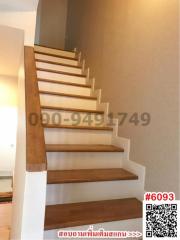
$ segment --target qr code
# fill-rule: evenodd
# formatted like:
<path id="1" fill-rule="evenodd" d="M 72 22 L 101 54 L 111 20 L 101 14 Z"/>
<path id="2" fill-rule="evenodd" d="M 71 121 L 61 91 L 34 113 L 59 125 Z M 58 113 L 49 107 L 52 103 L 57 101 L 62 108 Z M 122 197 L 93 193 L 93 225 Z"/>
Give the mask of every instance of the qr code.
<path id="1" fill-rule="evenodd" d="M 146 239 L 155 238 L 163 238 L 167 239 L 168 238 L 173 239 L 177 239 L 178 235 L 178 204 L 174 203 L 166 204 L 168 203 L 161 204 L 157 204 L 153 203 L 151 204 L 146 202 L 145 206 L 144 207 L 145 213 L 144 211 L 144 216 L 145 226 L 144 224 L 145 235 Z"/>

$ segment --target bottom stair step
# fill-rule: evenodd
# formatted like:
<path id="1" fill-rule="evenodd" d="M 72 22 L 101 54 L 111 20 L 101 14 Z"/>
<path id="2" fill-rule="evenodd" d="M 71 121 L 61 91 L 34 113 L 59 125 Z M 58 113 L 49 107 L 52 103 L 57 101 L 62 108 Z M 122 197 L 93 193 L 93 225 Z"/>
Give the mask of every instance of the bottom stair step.
<path id="1" fill-rule="evenodd" d="M 91 202 L 79 203 L 65 204 L 48 206 L 46 207 L 45 226 L 45 230 L 50 230 L 55 229 L 72 227 L 86 225 L 101 223 L 105 222 L 109 222 L 133 219 L 140 218 L 142 217 L 142 203 L 135 198 L 126 198 L 128 199 L 112 200 L 101 201 Z"/>

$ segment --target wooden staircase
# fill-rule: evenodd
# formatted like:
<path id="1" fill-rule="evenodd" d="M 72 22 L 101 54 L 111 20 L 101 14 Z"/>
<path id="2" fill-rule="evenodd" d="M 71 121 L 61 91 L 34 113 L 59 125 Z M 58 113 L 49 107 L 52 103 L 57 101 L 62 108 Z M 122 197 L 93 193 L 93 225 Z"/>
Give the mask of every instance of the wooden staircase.
<path id="1" fill-rule="evenodd" d="M 74 227 L 97 223 L 129 221 L 129 226 L 133 220 L 142 218 L 142 206 L 139 195 L 135 192 L 143 193 L 142 183 L 140 182 L 144 180 L 140 176 L 140 171 L 138 166 L 131 165 L 128 158 L 128 141 L 121 139 L 117 136 L 117 125 L 113 126 L 109 125 L 108 112 L 108 105 L 101 103 L 101 97 L 99 92 L 94 89 L 94 83 L 89 77 L 89 73 L 85 71 L 80 58 L 77 53 L 43 47 L 39 46 L 35 46 L 35 55 L 41 108 L 48 164 L 47 185 L 47 202 L 45 222 L 45 230 Z"/>

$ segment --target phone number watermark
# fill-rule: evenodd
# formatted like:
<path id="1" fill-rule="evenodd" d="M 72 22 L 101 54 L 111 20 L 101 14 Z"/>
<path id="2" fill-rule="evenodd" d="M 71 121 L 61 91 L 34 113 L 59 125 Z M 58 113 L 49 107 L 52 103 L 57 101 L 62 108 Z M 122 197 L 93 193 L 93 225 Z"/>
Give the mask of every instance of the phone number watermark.
<path id="1" fill-rule="evenodd" d="M 130 124 L 136 126 L 143 126 L 141 127 L 149 126 L 151 122 L 151 117 L 150 113 L 146 112 L 140 113 L 134 112 L 136 113 L 126 113 L 124 112 L 116 114 L 110 113 L 108 115 L 97 113 L 86 113 L 76 112 L 70 113 L 67 118 L 64 114 L 63 114 L 59 112 L 54 112 L 50 114 L 49 112 L 41 112 L 43 113 L 39 115 L 35 113 L 33 113 L 29 114 L 28 119 L 29 124 L 33 126 L 35 126 L 39 124 L 47 124 L 60 125 L 63 123 L 70 123 L 74 126 L 78 126 L 82 124 L 86 124 L 88 126 L 100 126 L 106 123 L 106 126 L 117 126 L 113 119 L 118 119 L 118 124 L 119 126 L 123 126 L 125 124 Z"/>

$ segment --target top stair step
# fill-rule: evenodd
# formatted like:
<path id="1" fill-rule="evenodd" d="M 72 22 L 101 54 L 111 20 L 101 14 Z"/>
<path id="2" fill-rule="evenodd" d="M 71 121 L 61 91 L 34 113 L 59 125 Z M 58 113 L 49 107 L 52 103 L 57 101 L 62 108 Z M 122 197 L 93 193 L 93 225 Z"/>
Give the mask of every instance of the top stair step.
<path id="1" fill-rule="evenodd" d="M 42 52 L 35 50 L 35 53 L 38 54 L 44 55 L 52 57 L 56 57 L 64 59 L 78 61 L 78 60 L 75 56 L 75 58 L 63 56 L 64 55 L 59 55 L 47 53 Z"/>
<path id="2" fill-rule="evenodd" d="M 48 60 L 43 60 L 39 58 L 36 58 L 36 62 L 45 63 L 56 65 L 60 66 L 69 67 L 81 69 L 82 67 L 78 65 L 76 66 L 74 66 L 70 64 L 60 63 Z"/>
<path id="3" fill-rule="evenodd" d="M 86 225 L 90 225 L 100 223 L 116 221 L 127 220 L 133 219 L 142 218 L 142 203 L 135 198 L 129 198 L 125 199 L 115 200 L 110 200 L 91 202 L 78 203 L 66 204 L 47 206 L 46 208 L 45 223 L 45 230 L 49 230 L 63 228 L 79 226 Z"/>
<path id="4" fill-rule="evenodd" d="M 34 48 L 35 52 L 37 52 L 43 54 L 49 55 L 53 56 L 51 55 L 58 57 L 56 56 L 60 57 L 63 57 L 72 59 L 76 59 L 76 53 L 71 51 L 69 51 L 53 48 L 37 45 L 35 45 Z"/>

